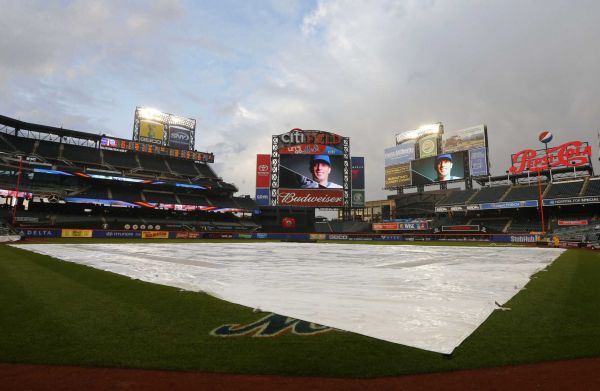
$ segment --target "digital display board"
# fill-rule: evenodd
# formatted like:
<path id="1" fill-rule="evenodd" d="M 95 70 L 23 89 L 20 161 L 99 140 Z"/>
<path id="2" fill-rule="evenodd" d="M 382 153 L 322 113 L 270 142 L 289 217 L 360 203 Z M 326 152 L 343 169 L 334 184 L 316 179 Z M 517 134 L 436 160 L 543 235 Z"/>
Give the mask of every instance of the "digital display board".
<path id="1" fill-rule="evenodd" d="M 415 130 L 405 132 L 396 136 L 397 146 L 385 149 L 385 189 L 393 189 L 412 186 L 425 185 L 489 175 L 489 158 L 486 125 L 478 125 L 453 132 L 449 135 L 444 134 L 443 125 L 439 124 L 425 125 Z M 447 158 L 441 159 L 441 155 Z"/>
<path id="2" fill-rule="evenodd" d="M 102 137 L 100 145 L 103 148 L 147 153 L 152 154 L 162 155 L 185 159 L 210 163 L 214 163 L 214 154 L 202 152 L 176 149 L 167 147 L 128 140 L 115 138 Z"/>
<path id="3" fill-rule="evenodd" d="M 287 133 L 273 136 L 272 141 L 270 192 L 271 205 L 286 206 L 329 207 L 351 207 L 351 173 L 352 169 L 349 139 L 330 132 L 315 130 L 294 129 Z"/>
<path id="4" fill-rule="evenodd" d="M 411 162 L 412 184 L 423 185 L 454 180 L 459 180 L 464 179 L 467 175 L 465 167 L 465 151 L 443 154 L 416 160 Z"/>
<path id="5" fill-rule="evenodd" d="M 155 109 L 143 107 L 137 107 L 135 112 L 133 134 L 133 140 L 165 147 L 169 147 L 175 150 L 186 150 L 193 151 L 195 142 L 196 120 L 162 112 Z"/>

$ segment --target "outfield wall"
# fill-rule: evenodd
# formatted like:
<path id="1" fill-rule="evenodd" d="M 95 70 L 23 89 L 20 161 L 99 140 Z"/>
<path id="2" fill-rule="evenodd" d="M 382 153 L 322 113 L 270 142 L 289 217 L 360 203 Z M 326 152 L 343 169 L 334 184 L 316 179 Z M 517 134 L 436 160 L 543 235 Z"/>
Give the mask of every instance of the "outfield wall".
<path id="1" fill-rule="evenodd" d="M 95 238 L 149 239 L 223 239 L 302 241 L 388 241 L 392 242 L 403 241 L 471 241 L 534 244 L 542 239 L 539 235 L 529 234 L 483 234 L 449 233 L 435 234 L 431 233 L 389 234 L 376 234 L 356 233 L 352 234 L 296 233 L 255 233 L 221 232 L 171 231 L 150 231 L 114 230 L 62 229 L 29 228 L 25 229 L 18 229 L 18 233 L 23 237 L 30 238 Z"/>

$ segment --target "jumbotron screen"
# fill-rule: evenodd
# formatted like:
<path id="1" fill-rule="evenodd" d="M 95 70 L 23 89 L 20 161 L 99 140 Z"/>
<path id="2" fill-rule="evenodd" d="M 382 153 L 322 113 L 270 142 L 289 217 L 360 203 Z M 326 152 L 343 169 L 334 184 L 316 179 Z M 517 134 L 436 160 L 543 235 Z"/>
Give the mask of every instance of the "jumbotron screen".
<path id="1" fill-rule="evenodd" d="M 314 130 L 305 130 L 295 129 L 281 135 L 273 136 L 273 152 L 271 156 L 271 205 L 288 206 L 327 207 L 349 207 L 351 203 L 351 161 L 349 151 L 349 139 L 329 132 Z"/>
<path id="2" fill-rule="evenodd" d="M 415 185 L 423 185 L 454 180 L 461 180 L 465 178 L 467 174 L 465 168 L 465 151 L 447 153 L 416 160 L 411 162 L 412 182 Z"/>

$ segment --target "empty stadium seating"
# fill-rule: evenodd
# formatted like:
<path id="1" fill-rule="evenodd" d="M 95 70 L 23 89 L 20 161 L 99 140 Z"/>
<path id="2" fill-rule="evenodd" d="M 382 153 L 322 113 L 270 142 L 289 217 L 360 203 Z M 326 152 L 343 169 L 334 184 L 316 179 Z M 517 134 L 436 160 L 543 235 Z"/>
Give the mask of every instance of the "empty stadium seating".
<path id="1" fill-rule="evenodd" d="M 439 202 L 437 205 L 447 206 L 454 205 L 464 205 L 473 195 L 477 190 L 472 189 L 468 190 L 458 191 L 453 192 Z"/>
<path id="2" fill-rule="evenodd" d="M 581 179 L 580 181 L 571 181 L 562 183 L 558 182 L 552 183 L 548 192 L 544 196 L 545 199 L 574 197 L 578 197 L 584 183 Z"/>
<path id="3" fill-rule="evenodd" d="M 174 159 L 172 158 L 167 160 L 167 162 L 172 171 L 179 174 L 191 177 L 195 177 L 201 174 L 195 167 L 195 164 L 191 161 L 180 159 Z"/>
<path id="4" fill-rule="evenodd" d="M 162 156 L 154 155 L 139 154 L 138 157 L 140 163 L 143 170 L 148 171 L 160 173 L 168 173 L 170 172 L 165 164 L 164 160 Z"/>
<path id="5" fill-rule="evenodd" d="M 118 168 L 134 169 L 139 167 L 134 154 L 130 152 L 122 152 L 103 150 L 103 161 L 113 167 Z"/>
<path id="6" fill-rule="evenodd" d="M 62 157 L 70 161 L 75 162 L 87 164 L 101 164 L 100 152 L 98 149 L 67 144 L 64 144 L 63 147 Z"/>
<path id="7" fill-rule="evenodd" d="M 587 196 L 600 196 L 600 178 L 599 178 L 595 180 L 590 179 L 588 182 L 588 185 L 584 195 Z"/>
<path id="8" fill-rule="evenodd" d="M 485 187 L 481 188 L 473 198 L 469 200 L 469 204 L 477 204 L 486 203 L 499 202 L 501 197 L 506 193 L 510 186 L 494 186 L 492 187 Z"/>
<path id="9" fill-rule="evenodd" d="M 175 204 L 179 203 L 175 198 L 174 194 L 170 193 L 144 191 L 144 195 L 147 202 L 152 203 Z"/>
<path id="10" fill-rule="evenodd" d="M 504 202 L 514 201 L 535 200 L 539 199 L 539 191 L 537 186 L 516 186 L 512 187 L 508 194 L 507 194 L 503 200 Z M 544 191 L 545 185 L 542 185 L 542 192 Z"/>
<path id="11" fill-rule="evenodd" d="M 18 150 L 18 151 L 29 154 L 33 152 L 35 141 L 36 140 L 28 138 L 22 137 L 16 137 L 4 134 L 4 138 Z"/>
<path id="12" fill-rule="evenodd" d="M 44 141 L 40 140 L 36 149 L 35 150 L 35 154 L 43 157 L 47 159 L 56 159 L 59 157 L 60 149 L 60 143 L 48 141 Z"/>
<path id="13" fill-rule="evenodd" d="M 475 218 L 471 220 L 469 224 L 473 225 L 477 225 L 488 228 L 494 231 L 502 232 L 505 227 L 511 218 L 506 217 L 501 218 Z"/>
<path id="14" fill-rule="evenodd" d="M 177 196 L 183 205 L 196 205 L 205 206 L 209 205 L 209 204 L 205 197 L 201 195 L 185 194 L 177 194 Z"/>

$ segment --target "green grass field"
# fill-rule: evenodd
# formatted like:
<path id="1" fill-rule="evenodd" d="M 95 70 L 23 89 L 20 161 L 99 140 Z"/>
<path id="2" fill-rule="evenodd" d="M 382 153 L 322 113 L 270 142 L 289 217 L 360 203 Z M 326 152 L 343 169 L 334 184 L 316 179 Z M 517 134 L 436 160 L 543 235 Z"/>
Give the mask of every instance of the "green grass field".
<path id="1" fill-rule="evenodd" d="M 267 315 L 205 295 L 139 281 L 6 246 L 0 244 L 0 362 L 146 368 L 234 373 L 353 377 L 373 377 L 485 367 L 563 359 L 600 356 L 600 254 L 582 250 L 568 250 L 545 271 L 537 273 L 524 290 L 506 304 L 512 311 L 496 311 L 450 357 L 346 332 L 334 331 L 308 336 L 285 333 L 276 337 L 260 338 L 247 336 L 223 338 L 209 336 L 210 331 L 223 324 L 250 323 Z"/>

